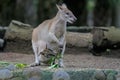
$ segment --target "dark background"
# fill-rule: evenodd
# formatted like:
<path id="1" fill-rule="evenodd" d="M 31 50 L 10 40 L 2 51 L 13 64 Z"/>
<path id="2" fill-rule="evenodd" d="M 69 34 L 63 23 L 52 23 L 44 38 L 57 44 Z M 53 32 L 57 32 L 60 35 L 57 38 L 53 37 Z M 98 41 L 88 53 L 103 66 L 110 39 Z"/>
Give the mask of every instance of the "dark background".
<path id="1" fill-rule="evenodd" d="M 62 2 L 66 3 L 68 7 L 74 14 L 78 19 L 73 25 L 78 26 L 88 26 L 87 20 L 89 20 L 87 17 L 89 13 L 87 7 L 87 6 L 90 7 L 87 4 L 88 1 L 92 1 L 95 2 L 95 6 L 94 7 L 91 11 L 93 16 L 90 20 L 92 21 L 95 23 L 91 26 L 120 26 L 120 24 L 118 24 L 120 21 L 120 9 L 118 9 L 119 3 L 118 5 L 119 0 L 62 0 L 64 1 L 56 0 L 0 0 L 0 26 L 8 26 L 11 21 L 12 20 L 16 20 L 33 25 L 34 27 L 36 26 L 46 19 L 48 19 L 54 17 L 56 15 L 57 9 L 55 4 Z"/>

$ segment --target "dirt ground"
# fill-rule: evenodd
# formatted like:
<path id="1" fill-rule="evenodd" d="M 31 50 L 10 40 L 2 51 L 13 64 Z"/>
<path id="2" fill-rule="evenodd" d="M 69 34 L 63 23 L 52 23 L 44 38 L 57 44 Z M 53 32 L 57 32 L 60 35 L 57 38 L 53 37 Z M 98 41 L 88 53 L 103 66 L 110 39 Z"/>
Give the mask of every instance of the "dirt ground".
<path id="1" fill-rule="evenodd" d="M 120 50 L 112 50 L 109 54 L 107 53 L 102 53 L 102 56 L 93 56 L 87 49 L 81 48 L 77 48 L 73 47 L 71 48 L 67 48 L 64 56 L 64 61 L 66 68 L 90 68 L 105 69 L 120 69 Z M 20 53 L 6 52 L 1 52 L 0 55 L 0 61 L 15 62 L 17 62 L 29 64 L 34 62 L 34 55 L 32 54 L 24 54 Z"/>

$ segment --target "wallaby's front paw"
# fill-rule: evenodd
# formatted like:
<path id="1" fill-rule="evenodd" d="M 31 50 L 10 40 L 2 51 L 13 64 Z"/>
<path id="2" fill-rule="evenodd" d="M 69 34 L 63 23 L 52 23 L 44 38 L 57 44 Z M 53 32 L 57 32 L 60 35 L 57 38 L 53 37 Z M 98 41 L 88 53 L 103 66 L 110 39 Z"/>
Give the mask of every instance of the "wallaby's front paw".
<path id="1" fill-rule="evenodd" d="M 32 67 L 39 66 L 41 64 L 39 63 L 33 63 L 28 66 Z"/>
<path id="2" fill-rule="evenodd" d="M 58 44 L 60 48 L 63 48 L 63 43 L 60 43 Z"/>

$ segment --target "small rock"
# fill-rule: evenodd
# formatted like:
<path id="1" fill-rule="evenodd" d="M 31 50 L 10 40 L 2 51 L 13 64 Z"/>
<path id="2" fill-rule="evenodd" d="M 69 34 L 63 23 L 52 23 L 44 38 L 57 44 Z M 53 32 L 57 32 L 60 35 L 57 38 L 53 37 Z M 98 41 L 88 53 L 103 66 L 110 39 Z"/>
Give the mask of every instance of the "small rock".
<path id="1" fill-rule="evenodd" d="M 94 74 L 94 79 L 99 80 L 106 80 L 106 76 L 104 72 L 102 71 L 96 71 Z"/>
<path id="2" fill-rule="evenodd" d="M 120 80 L 120 74 L 119 72 L 116 76 L 116 80 Z"/>
<path id="3" fill-rule="evenodd" d="M 41 79 L 37 76 L 34 76 L 28 79 L 29 80 L 39 80 Z"/>
<path id="4" fill-rule="evenodd" d="M 11 64 L 6 67 L 6 68 L 11 71 L 15 70 L 16 68 L 14 64 Z"/>
<path id="5" fill-rule="evenodd" d="M 28 69 L 27 69 L 23 71 L 23 75 L 26 76 L 27 80 L 41 80 L 42 76 L 42 73 L 40 69 L 34 68 L 30 68 Z"/>
<path id="6" fill-rule="evenodd" d="M 53 75 L 53 79 L 51 80 L 70 80 L 70 77 L 68 73 L 62 70 L 60 70 L 56 71 Z"/>
<path id="7" fill-rule="evenodd" d="M 16 77 L 14 78 L 10 79 L 12 80 L 23 80 L 23 78 L 21 77 Z"/>
<path id="8" fill-rule="evenodd" d="M 11 71 L 7 69 L 1 69 L 0 72 L 0 80 L 3 79 L 8 79 L 12 77 L 13 75 Z"/>
<path id="9" fill-rule="evenodd" d="M 115 74 L 111 73 L 110 72 L 107 76 L 107 80 L 116 80 Z"/>
<path id="10" fill-rule="evenodd" d="M 118 80 L 120 80 L 120 78 L 115 79 Z"/>

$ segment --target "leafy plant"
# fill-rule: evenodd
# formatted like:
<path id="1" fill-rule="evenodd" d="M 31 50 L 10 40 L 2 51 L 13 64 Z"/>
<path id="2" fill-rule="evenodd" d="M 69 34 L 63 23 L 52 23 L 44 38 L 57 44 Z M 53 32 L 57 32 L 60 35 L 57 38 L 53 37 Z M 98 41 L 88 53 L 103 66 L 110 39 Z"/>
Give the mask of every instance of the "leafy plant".
<path id="1" fill-rule="evenodd" d="M 55 64 L 55 61 L 60 59 L 61 57 L 61 56 L 59 52 L 56 56 L 52 57 L 51 58 L 49 61 L 50 67 L 47 69 L 58 68 L 59 68 L 59 64 Z"/>

